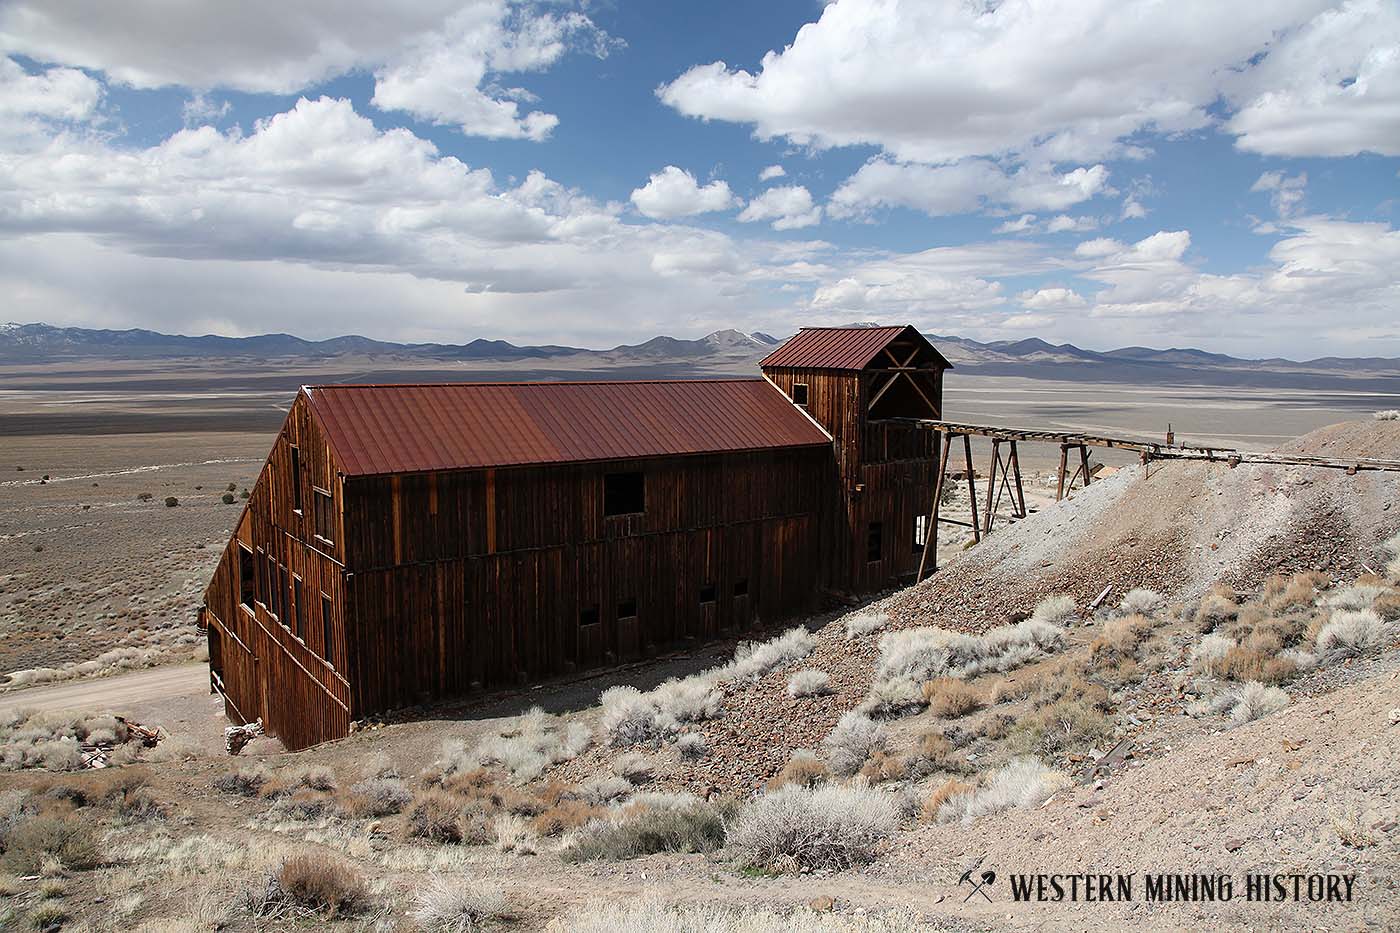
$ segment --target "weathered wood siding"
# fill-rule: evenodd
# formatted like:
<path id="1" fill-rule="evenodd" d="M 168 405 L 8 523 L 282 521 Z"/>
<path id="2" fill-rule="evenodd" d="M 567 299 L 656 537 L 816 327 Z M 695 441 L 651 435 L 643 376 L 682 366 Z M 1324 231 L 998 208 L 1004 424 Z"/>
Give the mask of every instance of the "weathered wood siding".
<path id="1" fill-rule="evenodd" d="M 816 449 L 356 479 L 346 482 L 351 634 L 349 668 L 355 710 L 374 711 L 460 694 L 478 686 L 513 684 L 638 657 L 686 639 L 704 639 L 795 614 L 811 606 L 818 592 L 824 502 L 833 482 L 830 450 Z M 603 517 L 603 478 L 608 472 L 641 470 L 646 476 L 646 509 L 639 515 Z"/>
<path id="2" fill-rule="evenodd" d="M 330 491 L 338 513 L 340 486 L 331 453 L 298 396 L 250 493 L 234 535 L 221 557 L 205 596 L 205 619 L 211 631 L 211 660 L 217 651 L 218 670 L 210 669 L 214 684 L 224 697 L 229 717 L 241 723 L 261 717 L 267 728 L 294 749 L 346 733 L 351 720 L 349 683 L 345 676 L 344 570 L 337 556 L 342 552 L 339 527 L 317 529 L 312 486 Z M 241 563 L 251 555 L 255 594 L 251 608 L 241 603 Z M 292 448 L 297 447 L 303 509 L 296 510 Z"/>
<path id="3" fill-rule="evenodd" d="M 880 589 L 917 570 L 918 558 L 913 545 L 916 515 L 928 515 L 939 435 L 869 418 L 867 409 L 875 387 L 888 377 L 877 371 L 862 372 L 814 369 L 768 368 L 764 374 L 791 399 L 796 383 L 808 385 L 806 411 L 834 437 L 839 482 L 830 540 L 823 545 L 823 578 L 831 587 L 860 593 Z M 914 374 L 935 405 L 941 406 L 942 371 Z M 872 523 L 880 523 L 881 554 L 877 560 L 869 560 L 868 544 Z"/>

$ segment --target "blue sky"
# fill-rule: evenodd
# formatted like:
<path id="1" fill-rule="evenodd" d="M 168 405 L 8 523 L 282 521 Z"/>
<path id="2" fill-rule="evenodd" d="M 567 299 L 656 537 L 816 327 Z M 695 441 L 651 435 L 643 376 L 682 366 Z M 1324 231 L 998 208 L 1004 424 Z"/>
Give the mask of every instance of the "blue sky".
<path id="1" fill-rule="evenodd" d="M 0 12 L 0 278 L 16 319 L 187 332 L 287 332 L 461 341 L 479 336 L 603 346 L 665 333 L 694 337 L 720 327 L 788 333 L 805 323 L 900 322 L 986 340 L 1036 336 L 1094 347 L 1189 344 L 1243 355 L 1400 355 L 1400 237 L 1395 228 L 1400 153 L 1400 12 L 1393 3 L 1287 1 L 1240 10 L 1213 4 L 1022 0 L 982 10 L 961 2 L 906 4 L 885 0 L 751 4 L 510 4 L 502 0 L 432 0 L 411 4 L 200 5 L 41 4 L 12 0 Z"/>

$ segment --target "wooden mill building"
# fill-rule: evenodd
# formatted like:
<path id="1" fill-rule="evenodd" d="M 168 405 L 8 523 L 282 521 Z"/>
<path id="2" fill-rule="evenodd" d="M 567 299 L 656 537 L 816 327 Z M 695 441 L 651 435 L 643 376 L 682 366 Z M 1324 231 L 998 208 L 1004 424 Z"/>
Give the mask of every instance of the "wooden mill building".
<path id="1" fill-rule="evenodd" d="M 685 640 L 715 638 L 808 611 L 824 590 L 864 593 L 915 572 L 929 507 L 938 434 L 886 422 L 901 417 L 939 418 L 945 359 L 912 327 L 804 329 L 761 363 L 764 378 L 633 382 L 320 386 L 299 391 L 204 597 L 212 682 L 235 722 L 260 719 L 293 750 L 347 734 L 352 721 L 387 710 L 637 658 Z"/>

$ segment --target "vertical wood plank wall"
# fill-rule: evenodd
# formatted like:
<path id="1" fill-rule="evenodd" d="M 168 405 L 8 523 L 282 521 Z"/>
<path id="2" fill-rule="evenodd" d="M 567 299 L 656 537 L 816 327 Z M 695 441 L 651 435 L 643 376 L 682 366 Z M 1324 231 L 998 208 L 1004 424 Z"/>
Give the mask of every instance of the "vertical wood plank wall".
<path id="1" fill-rule="evenodd" d="M 864 593 L 886 587 L 917 570 L 918 556 L 913 543 L 915 519 L 929 511 L 937 435 L 929 432 L 867 419 L 867 401 L 877 374 L 839 370 L 769 368 L 764 374 L 790 398 L 796 383 L 808 385 L 807 412 L 833 435 L 839 480 L 835 493 L 839 496 L 831 538 L 823 547 L 823 575 L 832 587 Z M 916 375 L 934 401 L 941 406 L 941 371 Z M 881 526 L 881 557 L 869 562 L 866 546 L 870 526 L 877 521 Z"/>
<path id="2" fill-rule="evenodd" d="M 507 685 L 634 658 L 687 639 L 707 639 L 810 609 L 818 593 L 823 508 L 833 481 L 829 448 L 818 448 L 579 465 L 347 479 L 345 492 L 350 574 L 348 585 L 352 708 L 363 711 L 381 710 L 464 693 L 476 686 Z M 603 517 L 603 477 L 611 471 L 640 471 L 646 476 L 646 508 L 638 515 Z M 583 610 L 596 608 L 597 623 L 582 625 Z M 636 615 L 619 616 L 623 604 Z"/>
<path id="3" fill-rule="evenodd" d="M 231 720 L 244 723 L 259 718 L 292 749 L 346 734 L 351 720 L 349 683 L 345 676 L 346 647 L 343 552 L 339 527 L 317 529 L 312 486 L 330 491 L 338 515 L 341 492 L 333 456 L 307 410 L 303 397 L 298 396 L 248 499 L 234 535 L 222 555 L 205 596 L 205 619 L 218 641 L 222 670 L 215 672 Z M 252 553 L 256 596 L 251 611 L 240 603 L 240 562 Z M 300 464 L 301 512 L 294 510 L 292 446 L 296 445 Z M 323 622 L 322 595 L 329 597 L 329 632 Z M 271 607 L 282 604 L 280 617 Z M 304 605 L 295 604 L 298 590 Z M 280 568 L 286 568 L 285 586 Z"/>

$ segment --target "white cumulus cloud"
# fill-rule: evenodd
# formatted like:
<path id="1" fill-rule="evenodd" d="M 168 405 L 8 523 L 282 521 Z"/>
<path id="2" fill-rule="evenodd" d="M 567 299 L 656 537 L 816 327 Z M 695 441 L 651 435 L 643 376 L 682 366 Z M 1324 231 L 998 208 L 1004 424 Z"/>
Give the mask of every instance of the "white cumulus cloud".
<path id="1" fill-rule="evenodd" d="M 669 164 L 659 172 L 651 175 L 647 185 L 632 191 L 631 200 L 641 214 L 654 219 L 673 219 L 729 209 L 740 203 L 724 180 L 715 180 L 701 187 L 692 173 Z"/>
<path id="2" fill-rule="evenodd" d="M 822 207 L 814 204 L 812 196 L 805 186 L 783 186 L 768 189 L 753 199 L 738 216 L 739 221 L 745 223 L 770 221 L 774 230 L 797 229 L 817 225 L 821 221 Z"/>

